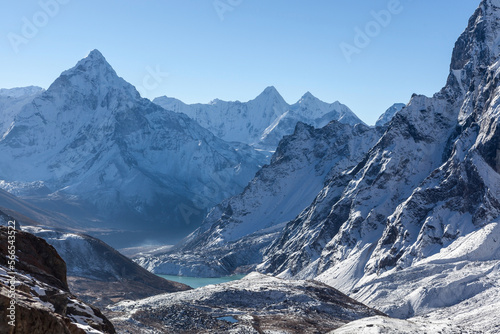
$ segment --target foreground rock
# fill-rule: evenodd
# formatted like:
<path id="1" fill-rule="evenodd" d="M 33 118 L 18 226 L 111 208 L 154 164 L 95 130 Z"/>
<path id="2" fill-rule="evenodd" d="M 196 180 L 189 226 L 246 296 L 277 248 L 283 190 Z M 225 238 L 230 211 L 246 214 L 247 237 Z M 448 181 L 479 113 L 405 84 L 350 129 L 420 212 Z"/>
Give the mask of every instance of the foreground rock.
<path id="1" fill-rule="evenodd" d="M 153 274 L 136 264 L 128 258 L 100 240 L 84 234 L 76 232 L 57 230 L 57 223 L 66 221 L 67 217 L 49 212 L 28 204 L 17 197 L 0 190 L 0 225 L 6 225 L 7 220 L 16 219 L 18 229 L 35 235 L 45 240 L 54 247 L 65 262 L 68 284 L 71 290 L 80 298 L 86 302 L 102 308 L 110 304 L 126 299 L 136 300 L 162 293 L 189 290 L 189 286 L 175 282 L 168 281 Z M 9 209 L 3 208 L 5 204 Z M 51 225 L 55 222 L 56 226 Z"/>
<path id="2" fill-rule="evenodd" d="M 28 233 L 17 231 L 14 245 L 18 258 L 15 264 L 15 271 L 11 272 L 7 256 L 9 241 L 8 227 L 0 226 L 0 250 L 2 254 L 0 260 L 0 333 L 79 333 L 90 333 L 94 334 L 103 333 L 115 333 L 114 327 L 99 309 L 88 305 L 79 300 L 69 291 L 66 275 L 66 264 L 53 247 L 43 240 Z M 15 291 L 17 299 L 15 306 L 15 320 L 7 317 L 11 312 L 7 309 L 11 306 L 10 280 L 15 280 Z M 6 215 L 1 215 L 0 220 L 5 223 Z M 8 325 L 10 320 L 14 321 L 14 326 Z"/>
<path id="3" fill-rule="evenodd" d="M 384 314 L 359 303 L 325 284 L 312 281 L 288 281 L 256 273 L 252 273 L 240 281 L 208 286 L 190 291 L 160 295 L 134 302 L 125 301 L 108 308 L 115 313 L 112 320 L 122 333 L 269 333 L 326 333 L 354 320 Z"/>

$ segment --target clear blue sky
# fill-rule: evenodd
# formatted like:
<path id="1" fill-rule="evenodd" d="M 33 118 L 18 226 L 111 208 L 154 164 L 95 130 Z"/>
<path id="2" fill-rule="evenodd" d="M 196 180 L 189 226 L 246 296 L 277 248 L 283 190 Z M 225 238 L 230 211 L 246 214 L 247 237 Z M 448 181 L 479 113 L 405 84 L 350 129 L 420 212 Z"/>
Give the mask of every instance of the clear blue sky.
<path id="1" fill-rule="evenodd" d="M 179 98 L 188 103 L 206 103 L 215 98 L 245 101 L 255 98 L 266 86 L 274 85 L 288 103 L 295 103 L 307 90 L 328 103 L 337 100 L 347 105 L 367 123 L 372 124 L 384 110 L 395 102 L 408 102 L 412 93 L 431 95 L 445 85 L 453 45 L 480 1 L 476 0 L 399 0 L 398 14 L 392 14 L 390 21 L 378 30 L 371 12 L 386 10 L 391 0 L 368 0 L 356 1 L 334 0 L 157 0 L 95 0 L 79 1 L 73 0 L 11 1 L 3 0 L 0 15 L 0 88 L 7 88 L 30 85 L 48 87 L 62 71 L 72 67 L 92 49 L 100 50 L 121 77 L 142 89 L 145 97 L 152 98 L 163 95 Z M 371 36 L 369 46 L 363 45 L 348 63 L 340 47 L 343 42 L 355 46 L 356 26 L 365 31 L 368 25 Z M 37 32 L 22 30 L 25 19 L 40 26 Z M 168 74 L 155 81 L 150 78 L 148 72 L 156 69 Z M 13 34 L 22 37 L 22 45 L 17 38 L 18 53 L 14 52 L 11 41 Z M 62 2 L 58 8 L 43 9 L 41 3 Z M 228 5 L 233 10 L 215 9 L 216 3 Z"/>

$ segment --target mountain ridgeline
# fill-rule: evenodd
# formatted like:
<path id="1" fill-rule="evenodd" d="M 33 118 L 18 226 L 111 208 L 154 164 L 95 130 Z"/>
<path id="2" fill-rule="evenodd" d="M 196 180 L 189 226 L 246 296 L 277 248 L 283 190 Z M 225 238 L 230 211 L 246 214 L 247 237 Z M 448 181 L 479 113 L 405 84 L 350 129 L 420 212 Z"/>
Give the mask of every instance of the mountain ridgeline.
<path id="1" fill-rule="evenodd" d="M 246 102 L 229 102 L 216 99 L 208 104 L 198 104 L 188 105 L 174 98 L 164 97 L 155 98 L 154 102 L 166 109 L 184 113 L 194 119 L 201 125 L 214 133 L 218 137 L 230 142 L 240 142 L 268 151 L 274 151 L 283 137 L 292 134 L 297 123 L 300 122 L 320 128 L 335 120 L 348 125 L 364 124 L 348 107 L 338 102 L 330 103 L 323 102 L 308 92 L 296 103 L 292 105 L 287 104 L 275 87 L 267 87 L 260 95 L 253 100 Z"/>
<path id="2" fill-rule="evenodd" d="M 341 175 L 335 176 L 304 213 L 288 224 L 284 232 L 266 252 L 262 270 L 289 276 L 315 276 L 329 271 L 344 272 L 342 285 L 348 279 L 353 285 L 364 276 L 397 267 L 406 268 L 419 260 L 432 255 L 461 237 L 490 223 L 500 215 L 500 197 L 496 190 L 500 179 L 497 158 L 500 139 L 498 112 L 498 75 L 500 9 L 498 1 L 489 0 L 483 2 L 469 22 L 469 26 L 458 40 L 453 53 L 449 77 L 446 86 L 431 98 L 415 95 L 407 106 L 393 118 L 383 136 L 346 178 Z M 338 189 L 338 182 L 345 182 L 340 194 L 331 189 Z M 352 260 L 357 264 L 353 269 Z"/>
<path id="3" fill-rule="evenodd" d="M 162 255 L 139 257 L 136 261 L 149 270 L 161 274 L 197 276 L 219 276 L 228 275 L 241 270 L 249 270 L 262 260 L 262 251 L 281 233 L 287 222 L 293 219 L 312 202 L 327 180 L 340 173 L 354 167 L 380 136 L 380 130 L 361 124 L 354 126 L 334 121 L 320 129 L 299 122 L 293 134 L 285 137 L 280 143 L 269 165 L 264 166 L 247 186 L 243 192 L 224 201 L 211 210 L 205 219 L 203 225 L 180 243 L 174 250 Z"/>
<path id="4" fill-rule="evenodd" d="M 0 163 L 2 187 L 42 207 L 62 211 L 72 217 L 82 220 L 78 210 L 83 207 L 90 214 L 84 225 L 101 229 L 109 228 L 145 232 L 143 236 L 135 233 L 136 238 L 158 238 L 157 241 L 171 242 L 197 225 L 208 208 L 243 189 L 262 163 L 263 156 L 250 147 L 243 145 L 233 146 L 218 138 L 185 115 L 166 110 L 141 97 L 135 88 L 118 76 L 99 51 L 95 50 L 73 68 L 64 72 L 47 90 L 38 94 L 11 117 L 13 121 L 0 139 L 0 152 L 5 158 Z"/>
<path id="5" fill-rule="evenodd" d="M 186 106 L 176 99 L 162 98 L 155 100 L 158 104 L 142 98 L 134 87 L 118 76 L 100 52 L 95 49 L 74 67 L 62 73 L 46 91 L 36 87 L 5 90 L 0 91 L 1 121 L 0 153 L 9 158 L 0 160 L 0 187 L 32 204 L 47 210 L 64 214 L 75 224 L 118 247 L 136 245 L 146 241 L 171 243 L 193 231 L 201 222 L 208 210 L 223 200 L 239 193 L 269 159 L 261 150 L 274 151 L 283 136 L 292 133 L 298 121 L 322 127 L 332 120 L 354 125 L 362 122 L 347 107 L 337 102 L 330 104 L 322 102 L 308 93 L 296 104 L 289 106 L 272 86 L 268 88 L 254 100 L 247 103 L 216 101 L 209 105 Z"/>

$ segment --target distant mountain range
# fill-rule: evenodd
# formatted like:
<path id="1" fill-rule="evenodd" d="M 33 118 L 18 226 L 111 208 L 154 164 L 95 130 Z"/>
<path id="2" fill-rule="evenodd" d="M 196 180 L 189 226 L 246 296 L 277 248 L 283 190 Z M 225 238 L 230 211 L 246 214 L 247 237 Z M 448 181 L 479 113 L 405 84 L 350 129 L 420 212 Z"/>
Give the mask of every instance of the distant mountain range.
<path id="1" fill-rule="evenodd" d="M 174 247 L 155 248 L 153 253 L 143 251 L 134 261 L 154 273 L 212 277 L 255 272 L 242 281 L 135 301 L 122 301 L 109 309 L 116 313 L 115 322 L 131 332 L 141 328 L 177 331 L 183 329 L 262 331 L 326 331 L 356 319 L 337 333 L 358 332 L 359 328 L 390 332 L 497 333 L 500 307 L 500 57 L 500 0 L 483 0 L 455 45 L 446 86 L 432 97 L 413 94 L 408 104 L 395 104 L 382 115 L 373 128 L 362 123 L 345 105 L 324 103 L 307 92 L 297 103 L 289 106 L 272 86 L 255 99 L 246 103 L 215 100 L 209 104 L 187 105 L 176 99 L 163 97 L 152 102 L 141 98 L 135 88 L 120 78 L 97 50 L 64 73 L 45 91 L 36 87 L 0 90 L 0 155 L 0 188 L 0 205 L 9 207 L 32 226 L 26 229 L 48 239 L 66 259 L 76 284 L 92 286 L 92 281 L 115 283 L 123 279 L 158 284 L 153 290 L 186 290 L 185 286 L 161 282 L 99 240 L 66 231 L 55 231 L 39 225 L 113 235 L 115 244 L 119 244 L 117 230 L 133 235 L 135 244 L 149 238 L 164 241 L 192 232 Z M 358 304 L 331 286 L 367 305 Z M 389 319 L 371 306 L 390 316 L 411 321 Z M 110 296 L 102 305 L 113 302 L 116 296 Z M 273 152 L 270 161 L 262 151 Z"/>
<path id="2" fill-rule="evenodd" d="M 166 109 L 184 113 L 192 118 L 205 128 L 213 132 L 216 136 L 229 142 L 239 142 L 248 144 L 260 149 L 271 151 L 275 150 L 280 140 L 286 135 L 292 134 L 298 122 L 309 124 L 318 128 L 326 125 L 331 121 L 336 120 L 342 123 L 353 125 L 364 124 L 348 107 L 338 102 L 330 104 L 318 99 L 308 92 L 296 103 L 292 105 L 287 104 L 282 97 L 274 87 L 267 87 L 258 97 L 253 100 L 243 103 L 238 101 L 234 102 L 221 101 L 217 99 L 208 104 L 198 104 L 188 105 L 174 98 L 164 97 L 156 98 L 153 102 Z"/>

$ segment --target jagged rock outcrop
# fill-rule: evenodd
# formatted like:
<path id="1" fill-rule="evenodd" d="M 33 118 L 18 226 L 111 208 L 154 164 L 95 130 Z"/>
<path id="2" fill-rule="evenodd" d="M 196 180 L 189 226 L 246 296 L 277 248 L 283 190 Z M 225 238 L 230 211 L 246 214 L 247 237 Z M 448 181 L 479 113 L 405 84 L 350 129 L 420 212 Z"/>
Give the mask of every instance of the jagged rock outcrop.
<path id="1" fill-rule="evenodd" d="M 496 227 L 500 213 L 499 173 L 500 81 L 500 0 L 483 0 L 470 20 L 469 25 L 456 44 L 451 62 L 450 73 L 446 86 L 431 98 L 414 95 L 409 104 L 394 116 L 383 136 L 355 168 L 348 173 L 335 176 L 308 208 L 286 227 L 283 234 L 266 250 L 264 262 L 258 269 L 285 277 L 315 277 L 373 305 L 385 305 L 382 309 L 390 314 L 405 317 L 418 315 L 439 307 L 450 307 L 488 289 L 493 293 L 499 289 L 498 284 L 473 284 L 463 277 L 474 275 L 471 281 L 483 280 L 490 283 L 489 276 L 497 277 L 499 256 L 497 249 L 498 231 Z M 405 292 L 399 295 L 398 306 L 387 306 L 395 286 Z M 428 289 L 427 275 L 437 275 L 447 283 L 435 280 L 437 286 Z M 404 281 L 392 286 L 396 277 L 406 277 Z M 434 303 L 434 296 L 444 304 Z M 438 265 L 442 273 L 434 272 Z"/>
<path id="2" fill-rule="evenodd" d="M 0 251 L 2 255 L 0 259 L 0 332 L 5 333 L 21 333 L 25 334 L 44 333 L 93 333 L 115 333 L 114 327 L 99 309 L 82 302 L 70 293 L 67 283 L 66 272 L 66 265 L 55 249 L 42 239 L 21 231 L 16 231 L 15 239 L 9 238 L 9 228 L 0 225 Z M 8 245 L 15 245 L 17 258 L 13 272 L 7 257 L 8 251 Z M 9 309 L 12 298 L 11 280 L 15 280 L 15 313 L 11 313 Z M 11 314 L 15 314 L 15 319 L 9 318 Z M 14 326 L 9 325 L 10 320 L 14 322 Z"/>

